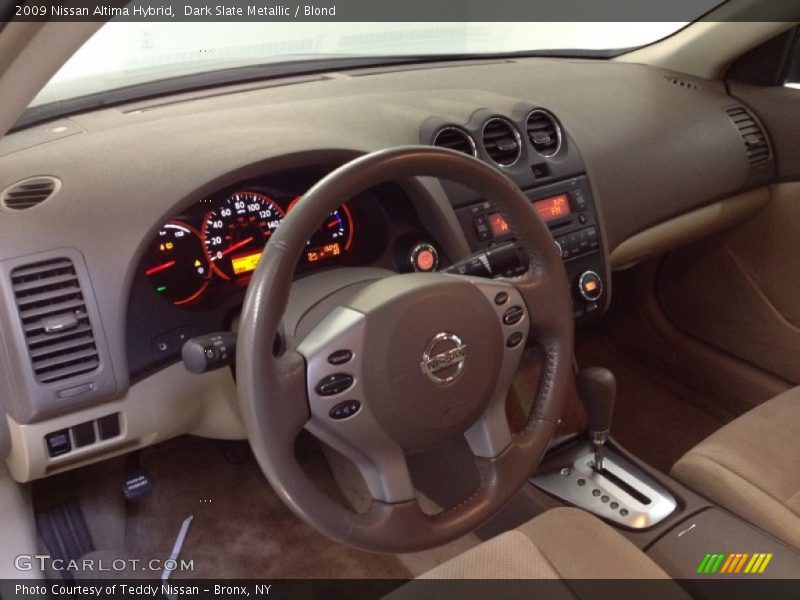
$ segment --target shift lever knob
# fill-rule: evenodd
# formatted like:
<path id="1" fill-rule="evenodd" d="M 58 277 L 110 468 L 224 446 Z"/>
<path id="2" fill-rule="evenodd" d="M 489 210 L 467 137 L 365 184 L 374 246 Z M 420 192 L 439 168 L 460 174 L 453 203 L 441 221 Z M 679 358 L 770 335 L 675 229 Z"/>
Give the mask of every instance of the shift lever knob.
<path id="1" fill-rule="evenodd" d="M 616 381 L 612 372 L 605 368 L 599 367 L 589 367 L 578 372 L 576 384 L 579 396 L 585 407 L 588 417 L 588 427 L 595 451 L 595 469 L 599 471 L 603 470 L 603 447 L 609 436 L 616 393 Z"/>

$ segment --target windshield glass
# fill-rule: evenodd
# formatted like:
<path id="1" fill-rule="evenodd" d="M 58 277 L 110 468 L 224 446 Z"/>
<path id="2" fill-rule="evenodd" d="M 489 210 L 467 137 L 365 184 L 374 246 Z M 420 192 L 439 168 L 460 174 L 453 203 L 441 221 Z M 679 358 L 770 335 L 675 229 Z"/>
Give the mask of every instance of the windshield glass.
<path id="1" fill-rule="evenodd" d="M 589 54 L 593 51 L 639 47 L 670 35 L 687 24 L 683 22 L 627 23 L 600 22 L 536 23 L 527 22 L 435 23 L 323 23 L 305 22 L 283 23 L 266 22 L 246 23 L 180 22 L 144 23 L 112 21 L 103 26 L 59 71 L 32 102 L 31 106 L 53 103 L 134 85 L 182 76 L 247 66 L 293 61 L 310 61 L 337 58 L 359 58 L 452 55 L 485 55 L 554 50 L 582 50 Z"/>

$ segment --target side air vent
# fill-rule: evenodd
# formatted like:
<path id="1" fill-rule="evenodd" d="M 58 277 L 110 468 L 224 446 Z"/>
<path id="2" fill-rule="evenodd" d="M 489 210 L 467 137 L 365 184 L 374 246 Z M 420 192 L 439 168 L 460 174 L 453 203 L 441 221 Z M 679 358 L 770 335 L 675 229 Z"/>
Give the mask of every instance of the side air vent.
<path id="1" fill-rule="evenodd" d="M 486 152 L 493 161 L 501 166 L 510 166 L 517 162 L 521 153 L 521 139 L 516 127 L 503 118 L 495 117 L 488 120 L 483 127 L 482 140 Z"/>
<path id="2" fill-rule="evenodd" d="M 561 127 L 555 117 L 547 111 L 538 109 L 531 112 L 526 120 L 526 130 L 528 138 L 536 151 L 544 157 L 549 157 L 557 154 L 561 147 L 562 139 Z"/>
<path id="3" fill-rule="evenodd" d="M 28 352 L 37 382 L 47 384 L 62 381 L 97 369 L 100 364 L 99 355 L 83 295 L 74 264 L 68 258 L 57 258 L 14 268 L 11 273 L 12 289 L 26 340 Z"/>
<path id="4" fill-rule="evenodd" d="M 445 126 L 434 135 L 432 143 L 436 146 L 450 149 L 476 157 L 477 155 L 476 146 L 474 140 L 466 131 L 454 126 Z"/>
<path id="5" fill-rule="evenodd" d="M 746 108 L 740 106 L 728 109 L 727 113 L 738 130 L 744 142 L 748 159 L 753 166 L 770 160 L 770 151 L 768 142 L 765 134 L 754 118 Z"/>
<path id="6" fill-rule="evenodd" d="M 21 181 L 10 186 L 0 193 L 0 204 L 6 208 L 12 210 L 25 210 L 31 208 L 40 204 L 54 195 L 60 188 L 60 181 L 52 177 L 36 177 Z"/>

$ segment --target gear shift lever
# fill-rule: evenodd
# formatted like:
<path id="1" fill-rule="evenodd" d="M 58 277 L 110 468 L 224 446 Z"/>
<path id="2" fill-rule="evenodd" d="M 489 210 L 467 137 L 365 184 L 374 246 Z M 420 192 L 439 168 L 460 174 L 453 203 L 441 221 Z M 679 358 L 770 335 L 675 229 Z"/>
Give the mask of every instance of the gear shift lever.
<path id="1" fill-rule="evenodd" d="M 609 436 L 616 393 L 616 381 L 612 372 L 605 368 L 599 367 L 589 367 L 579 371 L 576 379 L 578 394 L 585 407 L 588 417 L 588 427 L 595 454 L 594 469 L 599 472 L 603 471 L 604 446 Z"/>
<path id="2" fill-rule="evenodd" d="M 578 394 L 587 411 L 590 440 L 565 445 L 554 451 L 547 463 L 552 466 L 535 475 L 530 481 L 537 487 L 567 503 L 588 511 L 625 527 L 635 529 L 646 529 L 662 521 L 675 511 L 678 505 L 675 497 L 654 478 L 639 467 L 634 459 L 628 458 L 613 448 L 605 448 L 609 435 L 617 386 L 613 374 L 605 368 L 593 367 L 576 372 L 576 382 Z"/>

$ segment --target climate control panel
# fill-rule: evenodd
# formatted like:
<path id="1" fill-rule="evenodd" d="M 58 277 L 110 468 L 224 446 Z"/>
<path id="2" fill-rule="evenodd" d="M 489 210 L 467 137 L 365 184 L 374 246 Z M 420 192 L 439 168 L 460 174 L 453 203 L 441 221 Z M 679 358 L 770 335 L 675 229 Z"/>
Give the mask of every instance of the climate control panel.
<path id="1" fill-rule="evenodd" d="M 602 243 L 602 233 L 589 183 L 585 175 L 524 191 L 536 211 L 548 227 L 564 262 L 572 295 L 574 314 L 577 322 L 583 322 L 600 315 L 606 307 L 608 294 L 608 276 Z M 473 251 L 490 248 L 513 240 L 513 234 L 502 212 L 490 202 L 483 201 L 456 209 L 457 215 Z"/>

